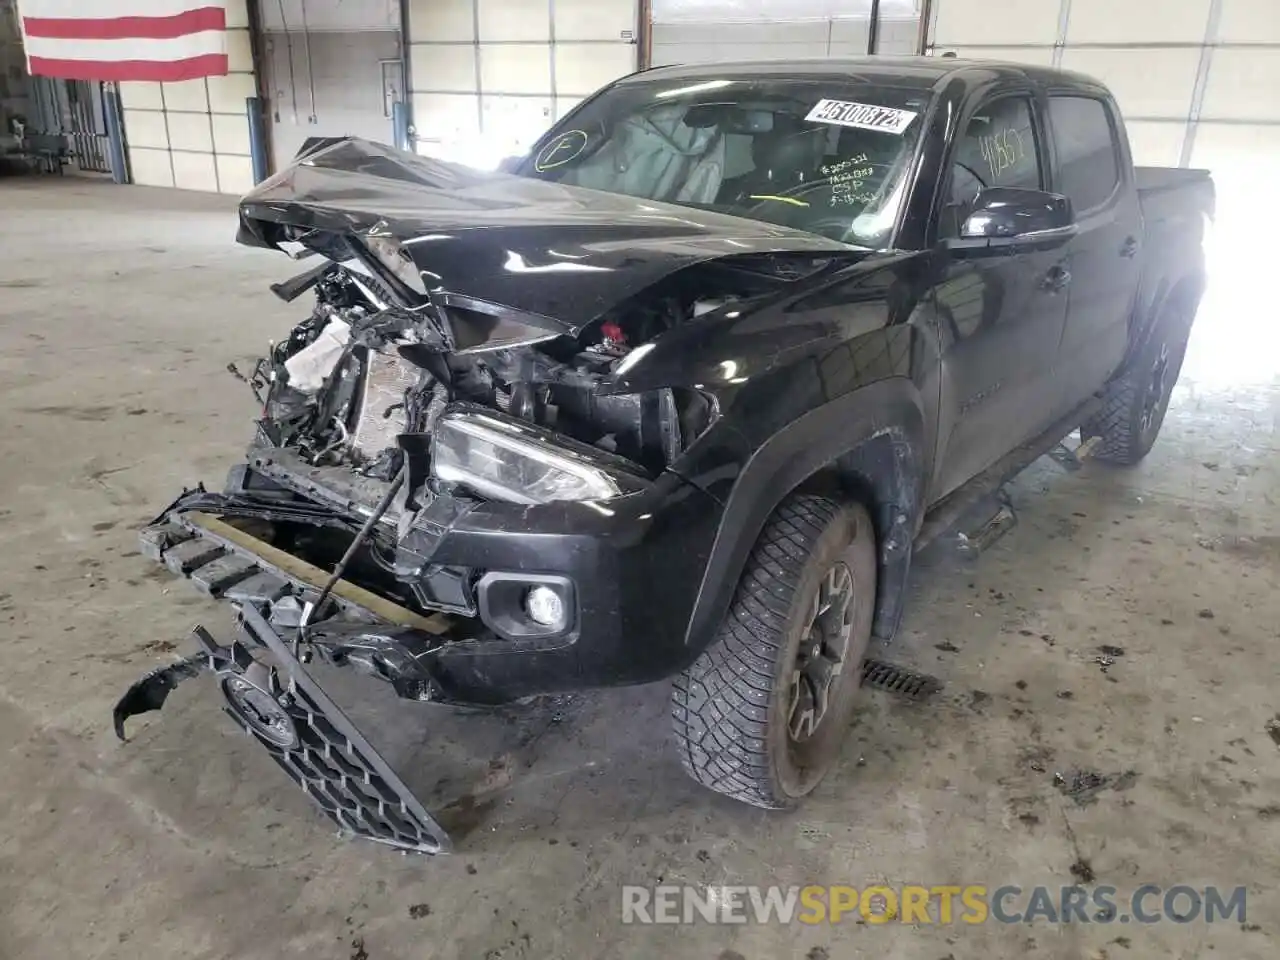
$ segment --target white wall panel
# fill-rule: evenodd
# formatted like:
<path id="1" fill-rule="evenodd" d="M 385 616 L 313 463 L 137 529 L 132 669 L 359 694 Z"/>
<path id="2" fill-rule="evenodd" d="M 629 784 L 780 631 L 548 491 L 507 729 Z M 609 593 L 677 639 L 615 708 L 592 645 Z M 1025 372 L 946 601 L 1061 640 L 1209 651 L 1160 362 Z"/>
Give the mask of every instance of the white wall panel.
<path id="1" fill-rule="evenodd" d="M 1134 121 L 1126 124 L 1135 164 L 1153 166 L 1178 166 L 1186 133 L 1186 123 L 1173 121 Z"/>
<path id="2" fill-rule="evenodd" d="M 169 146 L 168 135 L 165 117 L 163 111 L 148 111 L 125 108 L 124 119 L 130 146 L 142 148 L 154 148 L 168 151 Z"/>
<path id="3" fill-rule="evenodd" d="M 202 79 L 160 84 L 163 94 L 165 109 L 179 111 L 208 112 L 209 104 L 206 81 Z"/>
<path id="4" fill-rule="evenodd" d="M 637 28 L 637 13 L 634 2 L 601 2 L 597 0 L 555 0 L 555 34 L 557 41 L 590 40 L 622 40 L 625 32 L 634 35 Z"/>
<path id="5" fill-rule="evenodd" d="M 228 155 L 220 155 L 215 156 L 217 174 L 220 192 L 241 195 L 250 191 L 254 187 L 252 164 L 250 156 Z"/>
<path id="6" fill-rule="evenodd" d="M 228 68 L 230 72 L 236 72 L 253 73 L 252 51 L 248 29 L 226 30 L 226 38 L 228 58 Z"/>
<path id="7" fill-rule="evenodd" d="M 480 42 L 503 41 L 537 41 L 548 42 L 551 37 L 551 21 L 550 4 L 545 0 L 477 0 L 479 14 Z"/>
<path id="8" fill-rule="evenodd" d="M 250 153 L 249 131 L 247 118 L 243 113 L 239 115 L 231 114 L 214 114 L 210 116 L 214 149 L 217 154 L 234 154 L 249 157 Z"/>
<path id="9" fill-rule="evenodd" d="M 920 28 L 918 19 L 901 19 L 899 20 L 885 20 L 880 24 L 878 53 L 884 55 L 913 55 L 918 53 Z"/>
<path id="10" fill-rule="evenodd" d="M 1069 21 L 1066 41 L 1068 45 L 1087 43 L 1113 43 L 1134 44 L 1177 43 L 1200 44 L 1204 37 L 1211 0 L 1182 0 L 1161 3 L 1158 8 L 1146 1 L 1126 2 L 1115 0 L 1071 0 Z"/>
<path id="11" fill-rule="evenodd" d="M 1205 93 L 1202 115 L 1205 119 L 1224 120 L 1280 121 L 1280 48 L 1226 48 L 1215 51 Z M 1275 169 L 1280 175 L 1280 155 L 1275 160 Z"/>
<path id="12" fill-rule="evenodd" d="M 118 85 L 118 93 L 120 97 L 122 106 L 126 109 L 151 110 L 163 110 L 164 104 L 160 84 L 143 82 L 123 82 Z"/>
<path id="13" fill-rule="evenodd" d="M 481 43 L 479 50 L 480 58 L 481 90 L 485 93 L 550 93 L 552 88 L 551 77 L 551 52 L 549 44 L 516 44 L 506 45 Z"/>
<path id="14" fill-rule="evenodd" d="M 169 150 L 151 149 L 130 144 L 127 152 L 129 165 L 133 183 L 146 186 L 174 187 L 173 174 Z"/>
<path id="15" fill-rule="evenodd" d="M 168 112 L 167 120 L 170 148 L 176 150 L 213 153 L 213 142 L 209 115 L 205 113 L 180 113 Z"/>
<path id="16" fill-rule="evenodd" d="M 452 41 L 472 41 L 476 39 L 475 30 L 476 13 L 472 0 L 408 0 L 411 42 L 416 43 Z"/>
<path id="17" fill-rule="evenodd" d="M 520 152 L 520 145 L 537 139 L 553 122 L 553 99 L 549 97 L 505 97 L 484 95 L 481 102 L 482 122 L 486 130 L 500 131 L 507 141 L 504 156 Z"/>
<path id="18" fill-rule="evenodd" d="M 439 142 L 461 138 L 471 138 L 480 132 L 479 96 L 472 94 L 454 94 L 414 93 L 413 98 L 414 121 L 418 139 Z"/>
<path id="19" fill-rule="evenodd" d="M 556 82 L 557 92 L 585 96 L 618 78 L 635 71 L 634 48 L 625 44 L 594 44 L 556 43 L 555 48 Z"/>
<path id="20" fill-rule="evenodd" d="M 1249 175 L 1252 182 L 1243 185 L 1251 188 L 1261 181 L 1272 189 L 1280 187 L 1280 178 L 1276 177 L 1276 158 L 1280 156 L 1280 126 L 1257 126 L 1205 123 L 1198 132 L 1191 165 L 1220 171 L 1221 186 L 1230 189 L 1237 186 L 1236 178 Z"/>
<path id="21" fill-rule="evenodd" d="M 467 44 L 445 44 L 415 43 L 410 46 L 410 67 L 413 86 L 417 90 L 473 92 L 477 89 L 476 55 L 474 46 Z"/>
<path id="22" fill-rule="evenodd" d="M 1171 118 L 1186 117 L 1189 113 L 1201 51 L 1195 47 L 1140 49 L 1109 49 L 1067 47 L 1063 54 L 1061 66 L 1095 77 L 1108 85 L 1119 101 L 1126 116 L 1152 118 Z"/>
<path id="23" fill-rule="evenodd" d="M 833 45 L 838 44 L 856 45 L 861 52 L 865 55 L 870 29 L 870 17 L 852 17 L 830 21 L 827 34 L 828 38 Z M 819 43 L 822 38 L 818 36 Z"/>
<path id="24" fill-rule="evenodd" d="M 212 153 L 193 153 L 173 151 L 171 157 L 173 168 L 173 184 L 176 188 L 213 192 L 218 191 L 218 186 L 215 161 Z"/>
<path id="25" fill-rule="evenodd" d="M 1052 45 L 1057 35 L 1062 0 L 935 0 L 937 7 L 934 40 L 941 48 L 961 45 L 980 46 L 1041 44 Z"/>
<path id="26" fill-rule="evenodd" d="M 250 74 L 229 74 L 225 76 L 207 78 L 208 97 L 211 111 L 217 113 L 238 113 L 243 114 L 246 108 L 246 98 L 255 96 L 256 92 L 254 76 Z"/>
<path id="27" fill-rule="evenodd" d="M 1219 40 L 1223 42 L 1240 43 L 1265 43 L 1280 44 L 1280 0 L 1223 0 L 1219 28 Z"/>

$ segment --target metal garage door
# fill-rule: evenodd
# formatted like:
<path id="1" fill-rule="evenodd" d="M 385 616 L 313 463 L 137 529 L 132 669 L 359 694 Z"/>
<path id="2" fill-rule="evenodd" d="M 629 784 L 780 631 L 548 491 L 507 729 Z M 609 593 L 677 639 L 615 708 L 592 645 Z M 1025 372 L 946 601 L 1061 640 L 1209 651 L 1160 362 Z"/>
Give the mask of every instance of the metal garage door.
<path id="1" fill-rule="evenodd" d="M 769 0 L 652 0 L 652 63 L 656 65 L 741 59 L 774 59 L 864 55 L 870 50 L 872 10 L 878 8 L 878 27 L 875 43 L 876 51 L 885 54 L 910 54 L 918 51 L 921 0 Z"/>
<path id="2" fill-rule="evenodd" d="M 1200 346 L 1191 353 L 1208 377 L 1247 377 L 1251 356 L 1238 345 L 1272 335 L 1270 318 L 1260 322 L 1251 294 L 1257 277 L 1270 274 L 1269 227 L 1280 215 L 1280 0 L 1165 0 L 1161 4 L 1117 2 L 1113 0 L 933 0 L 930 34 L 932 51 L 1058 65 L 1095 76 L 1112 86 L 1125 115 L 1138 164 L 1204 167 L 1213 171 L 1219 195 L 1217 224 L 1207 244 L 1210 274 L 1209 298 L 1199 326 Z"/>
<path id="3" fill-rule="evenodd" d="M 930 34 L 932 51 L 954 50 L 961 56 L 993 57 L 1060 66 L 1094 75 L 1112 86 L 1125 114 L 1137 163 L 1208 167 L 1218 181 L 1221 215 L 1227 225 L 1264 206 L 1275 212 L 1280 204 L 1280 0 L 1166 0 L 1156 12 L 1151 5 L 1110 0 L 934 0 Z"/>
<path id="4" fill-rule="evenodd" d="M 327 0 L 273 0 L 262 5 L 264 75 L 270 113 L 272 151 L 276 170 L 288 163 L 308 137 L 354 135 L 387 143 L 395 142 L 390 106 L 402 92 L 400 18 L 397 0 L 362 0 L 358 3 Z"/>
<path id="5" fill-rule="evenodd" d="M 636 69 L 637 0 L 423 0 L 409 0 L 410 71 L 415 137 L 419 151 L 482 166 L 493 166 L 505 156 L 520 153 L 557 118 L 601 86 Z"/>

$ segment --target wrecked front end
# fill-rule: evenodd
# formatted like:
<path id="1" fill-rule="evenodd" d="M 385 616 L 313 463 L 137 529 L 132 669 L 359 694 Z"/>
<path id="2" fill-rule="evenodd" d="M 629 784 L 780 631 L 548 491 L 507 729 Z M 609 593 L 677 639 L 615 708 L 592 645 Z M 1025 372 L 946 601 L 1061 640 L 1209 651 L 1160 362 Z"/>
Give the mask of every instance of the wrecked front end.
<path id="1" fill-rule="evenodd" d="M 231 369 L 252 392 L 260 413 L 246 459 L 231 469 L 223 490 L 187 490 L 140 533 L 144 552 L 206 594 L 235 606 L 238 639 L 226 648 L 198 629 L 199 653 L 141 679 L 116 708 L 117 732 L 135 714 L 158 709 L 177 682 L 203 671 L 216 673 L 229 711 L 342 828 L 404 849 L 436 853 L 448 846 L 444 833 L 314 680 L 313 664 L 352 667 L 387 682 L 402 699 L 490 705 L 540 693 L 656 680 L 680 670 L 698 655 L 686 632 L 721 515 L 721 505 L 680 471 L 687 451 L 718 425 L 718 396 L 699 381 L 710 360 L 692 351 L 646 357 L 665 336 L 776 295 L 797 277 L 822 270 L 833 254 L 820 239 L 765 226 L 755 239 L 743 236 L 740 220 L 681 210 L 680 217 L 622 198 L 446 166 L 357 141 L 342 141 L 270 179 L 242 201 L 240 241 L 322 258 L 318 266 L 272 289 L 288 302 L 312 301 L 311 311 L 250 370 Z"/>

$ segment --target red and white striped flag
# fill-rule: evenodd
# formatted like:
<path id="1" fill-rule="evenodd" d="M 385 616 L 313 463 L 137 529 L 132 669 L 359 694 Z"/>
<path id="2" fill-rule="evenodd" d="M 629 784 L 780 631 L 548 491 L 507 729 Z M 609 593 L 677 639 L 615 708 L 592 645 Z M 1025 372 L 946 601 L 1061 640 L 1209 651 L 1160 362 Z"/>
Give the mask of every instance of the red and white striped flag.
<path id="1" fill-rule="evenodd" d="M 177 81 L 228 73 L 225 0 L 19 0 L 19 11 L 30 75 L 72 79 L 114 81 Z"/>

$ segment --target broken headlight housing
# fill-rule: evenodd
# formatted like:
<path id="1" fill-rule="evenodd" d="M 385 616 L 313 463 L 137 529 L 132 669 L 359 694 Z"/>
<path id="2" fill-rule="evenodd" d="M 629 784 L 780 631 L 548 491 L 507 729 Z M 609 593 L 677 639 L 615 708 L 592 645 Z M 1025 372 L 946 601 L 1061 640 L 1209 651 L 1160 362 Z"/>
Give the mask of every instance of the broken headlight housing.
<path id="1" fill-rule="evenodd" d="M 436 422 L 432 443 L 431 470 L 436 479 L 468 488 L 481 496 L 514 503 L 537 504 L 558 501 L 609 500 L 644 488 L 647 482 L 630 462 L 558 436 L 535 425 L 470 404 L 456 404 L 447 409 Z"/>

